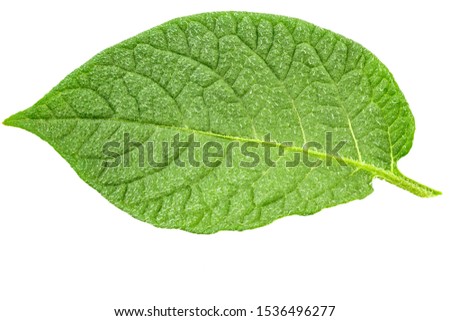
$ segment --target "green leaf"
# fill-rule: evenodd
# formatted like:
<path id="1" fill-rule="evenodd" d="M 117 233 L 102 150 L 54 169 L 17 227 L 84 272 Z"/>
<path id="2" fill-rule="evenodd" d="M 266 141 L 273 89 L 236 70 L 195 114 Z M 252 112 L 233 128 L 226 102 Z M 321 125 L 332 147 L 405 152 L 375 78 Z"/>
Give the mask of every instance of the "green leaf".
<path id="1" fill-rule="evenodd" d="M 422 197 L 434 196 L 441 193 L 403 176 L 397 168 L 397 161 L 411 149 L 415 125 L 408 104 L 389 71 L 374 55 L 355 42 L 301 20 L 273 15 L 234 12 L 203 14 L 176 19 L 142 33 L 102 52 L 73 72 L 32 107 L 8 118 L 4 124 L 26 129 L 50 143 L 70 164 L 81 178 L 114 204 L 136 218 L 160 227 L 181 229 L 197 233 L 212 233 L 222 230 L 244 230 L 262 226 L 287 215 L 309 215 L 324 208 L 366 197 L 372 192 L 371 182 L 376 176 Z M 194 147 L 195 142 L 228 148 L 231 143 L 242 145 L 214 158 L 219 163 L 188 163 L 189 159 L 203 160 L 206 153 L 205 149 L 186 147 L 177 152 L 170 148 L 167 165 L 151 167 L 148 160 L 141 162 L 148 152 L 147 142 L 152 141 L 155 155 L 163 155 L 163 142 L 172 142 L 175 136 Z M 323 150 L 332 140 L 334 145 L 342 141 L 343 147 L 338 151 Z M 302 161 L 295 166 L 288 167 L 286 162 L 295 158 L 302 155 Z M 112 140 L 120 145 L 115 149 L 104 148 Z M 268 149 L 275 165 L 265 161 Z M 126 146 L 125 139 L 142 143 L 141 147 L 132 143 Z M 248 148 L 245 154 L 240 149 L 245 143 Z M 261 160 L 250 166 L 257 156 Z M 112 166 L 113 161 L 120 162 L 119 166 Z"/>

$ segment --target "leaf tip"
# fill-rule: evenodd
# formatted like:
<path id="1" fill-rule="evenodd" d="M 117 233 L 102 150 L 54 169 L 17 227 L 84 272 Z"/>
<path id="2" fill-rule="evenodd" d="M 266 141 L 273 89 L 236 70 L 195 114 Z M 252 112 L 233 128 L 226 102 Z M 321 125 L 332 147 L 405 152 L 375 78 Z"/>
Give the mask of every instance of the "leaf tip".
<path id="1" fill-rule="evenodd" d="M 3 120 L 2 124 L 6 126 L 19 127 L 20 127 L 19 125 L 20 121 L 27 119 L 28 118 L 24 115 L 24 111 L 22 111 L 12 115 L 4 120 Z"/>
<path id="2" fill-rule="evenodd" d="M 9 117 L 4 120 L 3 120 L 2 124 L 6 126 L 14 126 L 14 115 L 13 115 Z"/>

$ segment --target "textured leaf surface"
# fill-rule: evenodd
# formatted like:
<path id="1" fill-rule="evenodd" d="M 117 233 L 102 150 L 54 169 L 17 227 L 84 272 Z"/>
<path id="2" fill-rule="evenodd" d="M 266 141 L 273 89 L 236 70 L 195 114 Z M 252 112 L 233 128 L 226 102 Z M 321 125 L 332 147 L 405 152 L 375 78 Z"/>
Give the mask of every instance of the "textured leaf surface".
<path id="1" fill-rule="evenodd" d="M 281 217 L 294 214 L 308 215 L 327 207 L 366 197 L 372 192 L 371 182 L 374 177 L 379 177 L 420 196 L 432 196 L 440 193 L 403 176 L 397 169 L 396 162 L 409 151 L 413 139 L 414 121 L 406 101 L 389 71 L 378 59 L 359 44 L 334 33 L 297 19 L 271 15 L 232 12 L 228 13 L 209 13 L 176 19 L 142 33 L 100 53 L 67 77 L 34 106 L 7 119 L 5 124 L 23 128 L 46 140 L 66 159 L 83 180 L 96 189 L 107 199 L 136 218 L 160 227 L 177 228 L 198 233 L 211 233 L 221 230 L 243 230 L 265 225 Z M 325 145 L 325 132 L 332 132 L 334 141 L 347 141 L 339 153 L 348 166 L 342 166 L 335 160 L 328 166 L 308 167 L 303 164 L 293 167 L 279 166 L 271 167 L 263 162 L 254 167 L 194 166 L 178 167 L 174 160 L 186 158 L 186 153 L 171 156 L 169 165 L 161 168 L 137 166 L 138 148 L 127 150 L 132 160 L 129 167 L 104 168 L 102 146 L 109 140 L 121 141 L 124 133 L 129 133 L 134 141 L 171 141 L 176 133 L 186 142 L 192 133 L 199 142 L 215 141 L 225 144 L 231 141 L 259 143 L 281 147 L 285 153 L 276 157 L 277 164 L 303 150 L 302 145 L 313 140 Z M 318 150 L 308 150 L 310 156 L 324 160 L 327 156 Z M 263 135 L 271 134 L 273 143 L 264 142 Z M 233 151 L 236 160 L 245 157 Z M 283 142 L 293 142 L 291 147 Z"/>

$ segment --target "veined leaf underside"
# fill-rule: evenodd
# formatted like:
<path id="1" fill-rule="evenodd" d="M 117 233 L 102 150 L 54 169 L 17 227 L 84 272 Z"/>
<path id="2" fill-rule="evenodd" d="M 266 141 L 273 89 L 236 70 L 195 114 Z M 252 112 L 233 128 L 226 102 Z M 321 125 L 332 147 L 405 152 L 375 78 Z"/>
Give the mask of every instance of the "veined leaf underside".
<path id="1" fill-rule="evenodd" d="M 176 19 L 131 38 L 100 53 L 67 77 L 32 107 L 9 118 L 4 123 L 31 131 L 50 143 L 70 164 L 80 177 L 115 205 L 139 219 L 160 227 L 177 228 L 198 233 L 211 233 L 221 230 L 242 230 L 262 226 L 289 214 L 309 215 L 327 207 L 363 198 L 372 192 L 371 181 L 376 176 L 420 196 L 434 196 L 440 193 L 402 175 L 397 168 L 397 161 L 409 152 L 413 140 L 414 120 L 404 97 L 389 71 L 375 56 L 353 41 L 298 19 L 272 15 L 234 12 L 203 14 Z M 265 147 L 280 151 L 274 158 L 275 167 L 261 161 L 251 168 L 240 166 L 176 166 L 189 157 L 187 150 L 170 155 L 165 167 L 138 166 L 139 147 L 124 151 L 117 157 L 131 157 L 131 166 L 103 167 L 106 158 L 102 147 L 109 141 L 121 141 L 126 133 L 139 142 L 168 142 L 176 135 L 187 142 L 191 134 L 202 145 L 212 142 L 226 145 L 232 142 L 261 146 L 254 152 L 263 160 Z M 327 143 L 327 133 L 331 133 L 335 142 L 345 142 L 338 157 L 317 149 L 305 148 L 310 141 L 324 147 Z M 302 163 L 295 167 L 279 166 L 298 153 L 323 161 L 321 166 L 310 167 Z M 238 160 L 245 159 L 235 149 L 231 154 Z M 264 139 L 268 133 L 272 140 Z"/>

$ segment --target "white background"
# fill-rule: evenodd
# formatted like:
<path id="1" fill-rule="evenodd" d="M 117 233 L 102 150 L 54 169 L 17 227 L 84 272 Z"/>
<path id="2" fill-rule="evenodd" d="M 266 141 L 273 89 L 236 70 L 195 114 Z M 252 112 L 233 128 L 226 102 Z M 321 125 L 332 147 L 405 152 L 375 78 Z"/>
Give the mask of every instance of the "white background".
<path id="1" fill-rule="evenodd" d="M 242 307 L 253 309 L 260 305 L 336 305 L 333 320 L 419 320 L 450 321 L 450 217 L 448 164 L 449 158 L 449 84 L 450 67 L 448 31 L 450 27 L 445 1 L 404 2 L 380 1 L 365 4 L 361 1 L 269 1 L 233 0 L 213 1 L 153 1 L 72 1 L 4 1 L 0 6 L 1 47 L 0 52 L 0 120 L 32 105 L 71 71 L 105 48 L 175 17 L 210 11 L 239 10 L 281 14 L 300 18 L 344 35 L 362 44 L 378 56 L 391 70 L 409 102 L 416 120 L 416 135 L 412 151 L 399 162 L 400 169 L 407 175 L 444 192 L 441 197 L 422 199 L 381 181 L 374 181 L 374 193 L 365 199 L 328 209 L 309 217 L 287 217 L 265 227 L 245 232 L 222 232 L 208 236 L 196 235 L 181 231 L 159 229 L 134 219 L 112 205 L 81 180 L 64 160 L 45 142 L 25 131 L 0 125 L 0 320 L 114 320 L 113 308 L 180 307 Z"/>

